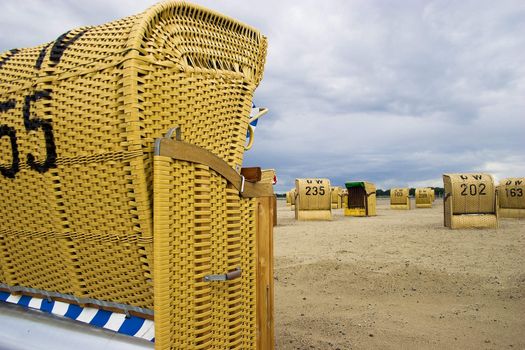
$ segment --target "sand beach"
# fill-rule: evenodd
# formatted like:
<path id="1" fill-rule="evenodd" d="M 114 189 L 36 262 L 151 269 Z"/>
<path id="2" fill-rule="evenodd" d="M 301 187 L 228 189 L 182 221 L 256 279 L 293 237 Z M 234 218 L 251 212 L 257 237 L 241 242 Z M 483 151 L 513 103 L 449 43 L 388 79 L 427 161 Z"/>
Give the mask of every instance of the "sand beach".
<path id="1" fill-rule="evenodd" d="M 278 200 L 278 223 L 274 231 L 275 273 L 275 324 L 277 349 L 525 349 L 525 221 L 513 219 L 502 219 L 498 229 L 473 230 L 451 230 L 443 226 L 443 199 L 437 198 L 432 209 L 390 210 L 388 199 L 378 199 L 378 216 L 365 218 L 344 217 L 341 209 L 333 211 L 333 222 L 314 222 L 296 221 L 293 213 L 283 200 Z"/>

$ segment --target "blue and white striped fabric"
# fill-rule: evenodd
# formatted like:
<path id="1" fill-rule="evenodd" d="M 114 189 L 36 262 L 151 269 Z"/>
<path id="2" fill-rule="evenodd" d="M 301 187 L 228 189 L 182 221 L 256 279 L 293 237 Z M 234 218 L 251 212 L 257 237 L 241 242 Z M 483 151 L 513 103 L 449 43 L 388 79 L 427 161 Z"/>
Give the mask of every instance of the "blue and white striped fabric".
<path id="1" fill-rule="evenodd" d="M 150 320 L 139 317 L 133 316 L 126 317 L 125 314 L 87 307 L 83 307 L 58 301 L 51 301 L 29 296 L 16 295 L 0 291 L 0 301 L 16 304 L 25 307 L 40 310 L 51 314 L 68 318 L 95 326 L 114 331 L 119 333 L 144 339 L 154 342 L 154 322 Z"/>
<path id="2" fill-rule="evenodd" d="M 260 109 L 253 104 L 252 103 L 252 107 L 251 112 L 249 116 L 250 119 L 257 115 L 259 113 Z M 256 126 L 258 121 L 258 119 L 256 119 L 256 120 L 250 123 L 250 124 L 255 132 L 255 130 Z M 247 136 L 245 137 L 249 138 L 249 132 L 247 132 Z"/>

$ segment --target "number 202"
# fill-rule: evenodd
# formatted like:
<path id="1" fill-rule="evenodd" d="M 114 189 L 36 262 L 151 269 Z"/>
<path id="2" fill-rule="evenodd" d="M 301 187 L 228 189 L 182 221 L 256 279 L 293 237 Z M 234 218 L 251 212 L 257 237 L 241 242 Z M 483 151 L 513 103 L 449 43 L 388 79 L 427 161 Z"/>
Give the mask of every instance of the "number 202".
<path id="1" fill-rule="evenodd" d="M 474 196 L 479 194 L 480 195 L 486 195 L 485 188 L 486 190 L 486 185 L 483 183 L 477 184 L 479 185 L 473 184 L 468 185 L 466 184 L 461 184 L 460 186 L 462 190 L 461 193 L 462 196 L 466 196 L 469 195 Z"/>

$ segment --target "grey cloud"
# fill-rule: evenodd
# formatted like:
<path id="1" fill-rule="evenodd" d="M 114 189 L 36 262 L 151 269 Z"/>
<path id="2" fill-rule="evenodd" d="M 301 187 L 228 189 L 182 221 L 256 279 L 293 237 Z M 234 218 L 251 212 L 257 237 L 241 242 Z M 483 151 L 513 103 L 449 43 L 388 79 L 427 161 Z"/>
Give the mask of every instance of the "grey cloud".
<path id="1" fill-rule="evenodd" d="M 350 179 L 368 179 L 383 187 L 441 183 L 442 172 L 485 171 L 505 176 L 524 176 L 525 122 L 525 4 L 521 1 L 392 1 L 267 1 L 251 2 L 235 1 L 197 1 L 202 5 L 231 16 L 256 27 L 270 39 L 264 79 L 255 94 L 255 103 L 271 109 L 258 125 L 254 149 L 246 153 L 245 164 L 276 168 L 279 179 L 278 190 L 288 190 L 296 177 L 323 176 L 338 184 Z M 83 25 L 98 24 L 137 13 L 151 5 L 154 1 L 45 1 L 4 1 L 4 10 L 0 15 L 0 47 L 2 51 L 15 47 L 36 45 L 53 39 L 66 30 Z"/>

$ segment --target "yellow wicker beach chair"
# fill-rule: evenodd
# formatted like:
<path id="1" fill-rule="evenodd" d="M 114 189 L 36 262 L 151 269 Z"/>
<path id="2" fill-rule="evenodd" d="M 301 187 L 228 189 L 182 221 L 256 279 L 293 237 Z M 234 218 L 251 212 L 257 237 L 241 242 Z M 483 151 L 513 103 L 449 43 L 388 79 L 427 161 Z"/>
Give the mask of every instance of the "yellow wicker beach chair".
<path id="1" fill-rule="evenodd" d="M 444 199 L 444 225 L 452 229 L 467 228 L 497 228 L 498 222 L 498 215 L 497 210 L 498 206 L 496 193 L 493 179 L 491 175 L 485 174 L 444 174 L 443 177 L 445 194 Z"/>
<path id="2" fill-rule="evenodd" d="M 12 50 L 0 56 L 0 189 L 0 288 L 23 293 L 28 291 L 80 303 L 115 309 L 155 318 L 155 349 L 266 349 L 272 346 L 271 296 L 273 279 L 269 270 L 262 271 L 258 263 L 258 254 L 272 254 L 269 246 L 259 252 L 260 244 L 271 244 L 271 225 L 271 217 L 265 221 L 267 197 L 273 196 L 271 185 L 244 182 L 239 173 L 242 164 L 253 93 L 262 78 L 267 46 L 266 39 L 257 30 L 228 17 L 189 3 L 170 1 L 154 6 L 140 14 L 99 26 L 78 28 L 65 33 L 53 42 L 29 49 Z M 271 268 L 271 257 L 265 255 L 266 267 Z"/>
<path id="3" fill-rule="evenodd" d="M 330 181 L 327 179 L 296 179 L 295 200 L 295 216 L 296 220 L 303 220 L 307 221 L 312 220 L 332 220 L 331 190 Z"/>
<path id="4" fill-rule="evenodd" d="M 373 183 L 360 181 L 346 182 L 345 184 L 347 191 L 345 210 L 344 212 L 345 216 L 356 216 L 360 217 L 365 216 L 376 216 L 376 188 Z"/>
<path id="5" fill-rule="evenodd" d="M 415 204 L 416 208 L 431 208 L 434 198 L 434 190 L 430 188 L 416 188 L 415 191 Z"/>
<path id="6" fill-rule="evenodd" d="M 525 178 L 507 178 L 502 180 L 497 188 L 499 207 L 499 216 L 503 218 L 525 218 Z"/>
<path id="7" fill-rule="evenodd" d="M 396 209 L 407 210 L 411 209 L 411 203 L 409 195 L 409 189 L 407 188 L 392 188 L 390 192 L 390 208 L 392 209 Z"/>

